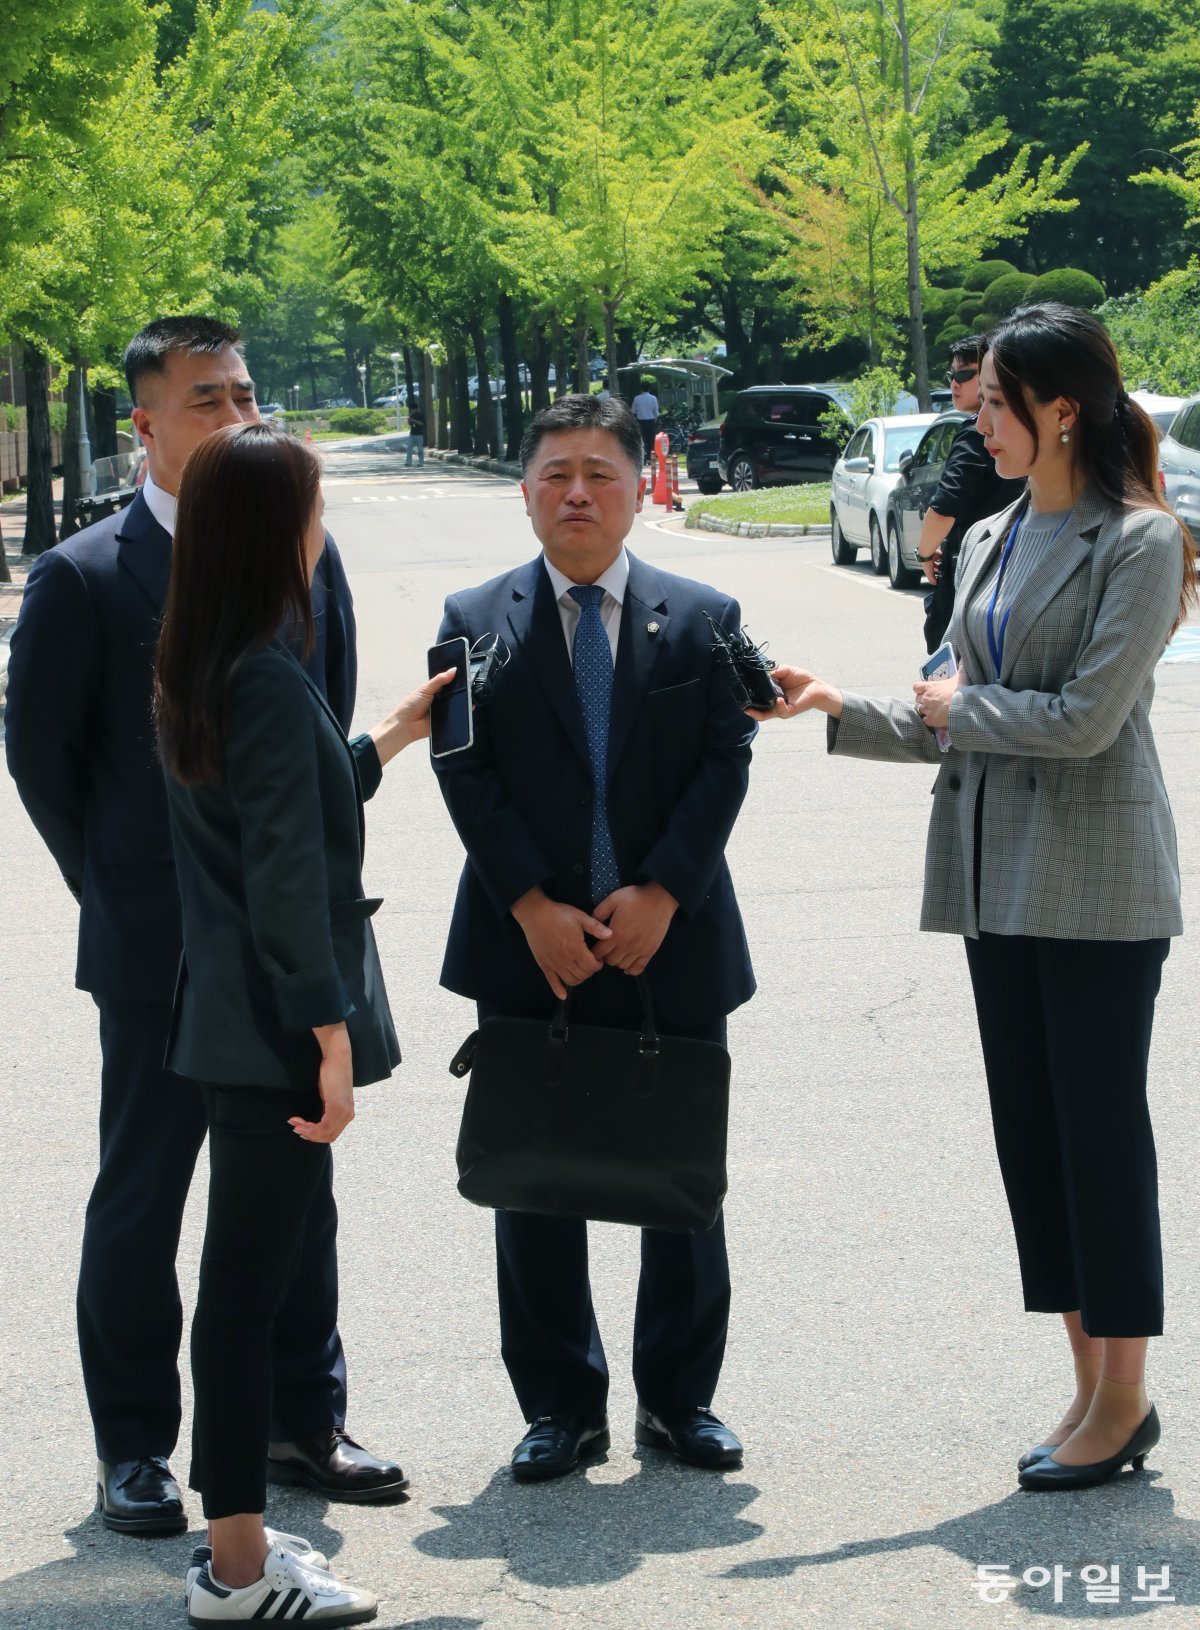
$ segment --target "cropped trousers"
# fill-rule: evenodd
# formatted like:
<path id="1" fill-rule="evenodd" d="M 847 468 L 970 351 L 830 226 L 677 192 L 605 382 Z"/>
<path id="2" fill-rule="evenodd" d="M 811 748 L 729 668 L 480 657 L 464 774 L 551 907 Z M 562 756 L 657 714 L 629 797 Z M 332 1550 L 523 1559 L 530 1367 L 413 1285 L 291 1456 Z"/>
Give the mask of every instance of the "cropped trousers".
<path id="1" fill-rule="evenodd" d="M 965 941 L 982 1043 L 998 1157 L 1016 1235 L 1025 1304 L 1028 1311 L 1080 1311 L 1084 1329 L 1091 1337 L 1143 1337 L 1162 1334 L 1163 1282 L 1155 1147 L 1147 1099 L 1147 1072 L 1154 1008 L 1170 940 L 1089 941 L 986 934 Z"/>

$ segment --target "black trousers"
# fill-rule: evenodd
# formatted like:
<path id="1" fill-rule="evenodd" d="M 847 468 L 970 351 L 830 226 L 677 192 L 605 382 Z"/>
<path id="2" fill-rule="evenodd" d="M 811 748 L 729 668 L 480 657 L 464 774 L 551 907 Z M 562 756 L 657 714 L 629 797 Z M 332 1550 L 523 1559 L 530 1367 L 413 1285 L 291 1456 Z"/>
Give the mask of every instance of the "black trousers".
<path id="1" fill-rule="evenodd" d="M 644 461 L 649 462 L 653 453 L 655 438 L 657 434 L 658 426 L 658 420 L 639 420 L 638 422 L 642 438 L 644 453 Z"/>
<path id="2" fill-rule="evenodd" d="M 86 1213 L 77 1306 L 81 1360 L 99 1459 L 110 1462 L 172 1452 L 178 1439 L 181 1414 L 178 1366 L 182 1313 L 175 1263 L 183 1211 L 206 1124 L 201 1088 L 162 1068 L 172 1012 L 168 1004 L 118 1001 L 99 999 L 102 1064 L 99 1127 L 101 1161 Z M 304 1229 L 300 1288 L 280 1308 L 274 1343 L 274 1440 L 300 1437 L 345 1422 L 345 1359 L 337 1326 L 336 1209 L 329 1175 L 325 1176 Z"/>
<path id="3" fill-rule="evenodd" d="M 1080 1309 L 1084 1330 L 1093 1337 L 1143 1337 L 1162 1333 L 1163 1281 L 1155 1149 L 1146 1094 L 1147 1067 L 1155 1002 L 1170 940 L 1103 942 L 985 934 L 965 942 L 982 1042 L 998 1156 L 1016 1235 L 1025 1304 L 1028 1311 L 1061 1312 Z"/>
<path id="4" fill-rule="evenodd" d="M 190 1344 L 195 1395 L 190 1485 L 201 1492 L 207 1519 L 265 1510 L 267 1450 L 271 1435 L 273 1354 L 278 1338 L 278 1319 L 290 1286 L 308 1290 L 299 1270 L 306 1221 L 332 1166 L 330 1146 L 300 1139 L 287 1123 L 291 1115 L 319 1121 L 323 1112 L 318 1093 L 204 1086 L 202 1090 L 208 1119 L 210 1171 L 207 1220 Z"/>
<path id="5" fill-rule="evenodd" d="M 609 1373 L 591 1297 L 586 1222 L 510 1211 L 495 1213 L 502 1355 L 523 1415 L 528 1422 L 548 1413 L 591 1421 L 605 1413 Z M 649 1230 L 641 1231 L 641 1267 L 634 1320 L 633 1375 L 639 1401 L 663 1417 L 710 1404 L 719 1379 L 727 1337 L 731 1293 L 723 1216 L 709 1230 L 694 1234 Z M 606 968 L 572 993 L 572 1013 L 580 1023 L 640 1026 L 641 1006 L 633 979 Z M 663 1032 L 726 1043 L 725 1017 L 715 1016 L 708 1026 L 682 1028 L 660 1010 L 656 1016 Z M 480 1005 L 480 1019 L 496 1010 Z M 545 1018 L 554 1006 L 548 992 Z"/>

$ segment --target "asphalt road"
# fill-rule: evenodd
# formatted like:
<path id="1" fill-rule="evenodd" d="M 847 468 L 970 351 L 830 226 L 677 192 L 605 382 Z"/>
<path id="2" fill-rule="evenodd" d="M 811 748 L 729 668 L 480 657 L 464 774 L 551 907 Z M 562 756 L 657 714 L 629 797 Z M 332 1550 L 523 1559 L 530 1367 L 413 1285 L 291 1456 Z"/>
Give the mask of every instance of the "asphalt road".
<path id="1" fill-rule="evenodd" d="M 271 1491 L 269 1521 L 306 1535 L 384 1599 L 378 1624 L 421 1630 L 531 1630 L 537 1626 L 941 1629 L 1168 1614 L 1171 1625 L 1200 1625 L 1200 1396 L 1194 1032 L 1196 937 L 1177 940 L 1166 970 L 1151 1072 L 1167 1247 L 1168 1335 L 1153 1351 L 1151 1387 L 1165 1430 L 1148 1472 L 1085 1495 L 1029 1496 L 1016 1491 L 1014 1460 L 1055 1421 L 1068 1393 L 1063 1339 L 1053 1320 L 1023 1315 L 1010 1230 L 994 1160 L 964 959 L 956 941 L 916 933 L 931 771 L 828 761 L 819 722 L 803 720 L 763 731 L 730 856 L 759 976 L 759 995 L 730 1022 L 734 1075 L 728 1229 L 735 1287 L 731 1340 L 716 1407 L 747 1442 L 745 1470 L 718 1478 L 634 1449 L 629 1354 L 638 1241 L 620 1228 L 593 1229 L 594 1289 L 612 1371 L 613 1448 L 604 1462 L 548 1487 L 514 1487 L 505 1466 L 522 1428 L 498 1354 L 490 1218 L 455 1195 L 453 1153 L 462 1092 L 446 1065 L 473 1022 L 469 1005 L 439 989 L 436 975 L 461 854 L 420 749 L 394 763 L 369 811 L 366 888 L 387 898 L 375 922 L 406 1060 L 391 1084 L 369 1089 L 336 1153 L 351 1430 L 410 1471 L 413 1498 L 386 1510 L 335 1506 L 296 1491 Z M 75 909 L 4 779 L 0 784 L 8 932 L 0 971 L 5 1047 L 0 1533 L 0 1630 L 180 1625 L 182 1577 L 193 1538 L 142 1542 L 106 1533 L 92 1510 L 92 1447 L 74 1343 L 73 1295 L 82 1215 L 94 1167 L 97 1046 L 93 1003 L 72 988 Z M 361 649 L 360 722 L 367 724 L 420 677 L 445 593 L 495 574 L 534 553 L 517 488 L 503 480 L 452 470 L 399 471 L 392 456 L 331 454 L 326 506 L 356 593 Z M 776 652 L 868 693 L 906 692 L 922 652 L 919 596 L 893 593 L 867 567 L 833 569 L 824 540 L 740 540 L 639 526 L 630 545 L 650 560 L 736 593 L 751 632 Z M 1187 907 L 1200 900 L 1200 665 L 1163 665 L 1154 717 L 1180 831 Z M 984 1603 L 972 1587 L 980 1564 L 1037 1571 L 1003 1603 Z M 203 1182 L 197 1179 L 180 1258 L 185 1305 L 194 1299 Z M 1120 1567 L 1118 1603 L 1088 1604 L 1081 1567 Z M 1167 1564 L 1174 1605 L 1142 1602 L 1138 1571 Z M 1121 1188 L 1121 1150 L 1112 1150 L 1113 1193 Z"/>

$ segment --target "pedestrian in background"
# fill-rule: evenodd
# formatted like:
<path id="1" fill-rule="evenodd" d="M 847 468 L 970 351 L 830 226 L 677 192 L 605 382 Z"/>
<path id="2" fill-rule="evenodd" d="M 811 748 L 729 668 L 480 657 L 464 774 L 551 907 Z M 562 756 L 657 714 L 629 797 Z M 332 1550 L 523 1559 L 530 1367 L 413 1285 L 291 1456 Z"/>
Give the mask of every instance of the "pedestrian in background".
<path id="1" fill-rule="evenodd" d="M 653 452 L 655 437 L 657 432 L 660 409 L 658 398 L 650 387 L 652 382 L 643 378 L 641 391 L 633 398 L 632 407 L 642 439 L 644 454 L 644 463 L 649 463 Z"/>
<path id="2" fill-rule="evenodd" d="M 423 468 L 426 430 L 426 417 L 419 400 L 412 399 L 408 407 L 408 428 L 406 468 L 412 466 L 414 450 L 418 456 L 419 467 Z"/>
<path id="3" fill-rule="evenodd" d="M 387 1078 L 400 1059 L 369 918 L 381 902 L 362 897 L 362 809 L 391 757 L 427 732 L 429 703 L 448 673 L 414 693 L 372 731 L 348 741 L 338 720 L 278 631 L 301 629 L 302 655 L 314 640 L 310 584 L 325 545 L 318 460 L 302 443 L 264 423 L 219 430 L 196 448 L 183 471 L 170 588 L 155 663 L 155 717 L 163 762 L 182 907 L 183 954 L 166 1057 L 168 1091 L 190 1092 L 199 1081 L 208 1128 L 210 1174 L 206 1225 L 191 1343 L 194 1403 L 190 1484 L 202 1494 L 210 1553 L 188 1577 L 187 1606 L 191 1624 L 302 1617 L 310 1624 L 351 1625 L 375 1617 L 375 1598 L 332 1578 L 302 1539 L 280 1542 L 264 1528 L 274 1329 L 289 1286 L 297 1275 L 307 1216 L 328 1182 L 331 1144 L 354 1116 L 354 1088 Z"/>
<path id="4" fill-rule="evenodd" d="M 960 427 L 923 521 L 917 549 L 925 577 L 935 586 L 925 597 L 926 618 L 924 628 L 927 649 L 931 654 L 942 644 L 954 606 L 956 568 L 962 541 L 971 526 L 1007 507 L 1023 493 L 1024 481 L 1004 479 L 986 450 L 974 416 Z M 976 334 L 955 342 L 950 348 L 950 365 L 947 377 L 954 409 L 976 415 L 981 404 L 980 365 L 987 341 Z"/>
<path id="5" fill-rule="evenodd" d="M 1075 1489 L 1104 1482 L 1130 1462 L 1138 1469 L 1160 1436 L 1143 1380 L 1148 1340 L 1163 1330 L 1163 1284 L 1155 1148 L 1145 1091 L 1153 1012 L 1169 942 L 1182 928 L 1175 830 L 1149 720 L 1156 665 L 1169 638 L 1196 599 L 1195 548 L 1159 491 L 1155 426 L 1125 391 L 1112 342 L 1100 322 L 1084 312 L 1050 303 L 1018 310 L 997 327 L 985 351 L 979 428 L 1000 476 L 1028 481 L 1028 496 L 967 534 L 949 636 L 961 658 L 954 678 L 914 685 L 916 703 L 868 701 L 793 667 L 775 670 L 787 696 L 775 713 L 826 712 L 830 753 L 939 764 L 927 851 L 922 928 L 965 935 L 1001 1169 L 1015 1228 L 1026 1309 L 1062 1314 L 1073 1357 L 1075 1393 L 1057 1427 L 1018 1461 L 1020 1484 L 1029 1489 Z M 944 758 L 934 730 L 949 733 Z"/>

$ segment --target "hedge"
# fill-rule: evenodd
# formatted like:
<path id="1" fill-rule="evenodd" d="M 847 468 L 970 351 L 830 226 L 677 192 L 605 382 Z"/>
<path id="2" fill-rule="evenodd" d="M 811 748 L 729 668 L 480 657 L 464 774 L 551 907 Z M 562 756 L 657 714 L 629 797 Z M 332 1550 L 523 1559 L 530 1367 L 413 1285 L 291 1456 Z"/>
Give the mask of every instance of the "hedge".
<path id="1" fill-rule="evenodd" d="M 1090 273 L 1074 268 L 1059 268 L 1036 277 L 1025 295 L 1026 302 L 1032 304 L 1054 301 L 1090 311 L 1102 304 L 1106 297 L 1104 285 Z"/>
<path id="2" fill-rule="evenodd" d="M 389 411 L 357 408 L 332 409 L 328 416 L 331 430 L 353 434 L 375 434 L 394 427 L 394 413 Z"/>
<path id="3" fill-rule="evenodd" d="M 1027 301 L 1028 291 L 1035 280 L 1031 274 L 1013 271 L 1002 274 L 989 284 L 984 292 L 981 315 L 992 319 L 1004 316 Z"/>

